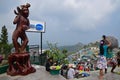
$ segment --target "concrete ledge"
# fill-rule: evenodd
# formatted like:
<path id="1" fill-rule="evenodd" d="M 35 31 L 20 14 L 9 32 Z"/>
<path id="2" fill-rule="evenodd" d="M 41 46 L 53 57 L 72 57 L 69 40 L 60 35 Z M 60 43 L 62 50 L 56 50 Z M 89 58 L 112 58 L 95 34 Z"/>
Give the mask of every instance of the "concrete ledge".
<path id="1" fill-rule="evenodd" d="M 45 71 L 45 67 L 43 66 L 36 66 L 38 67 L 34 67 L 36 68 L 36 72 L 34 73 L 29 74 L 25 76 L 10 76 L 5 73 L 6 74 L 1 74 L 0 76 L 0 80 L 67 80 L 65 78 L 60 75 L 51 75 L 49 72 Z"/>

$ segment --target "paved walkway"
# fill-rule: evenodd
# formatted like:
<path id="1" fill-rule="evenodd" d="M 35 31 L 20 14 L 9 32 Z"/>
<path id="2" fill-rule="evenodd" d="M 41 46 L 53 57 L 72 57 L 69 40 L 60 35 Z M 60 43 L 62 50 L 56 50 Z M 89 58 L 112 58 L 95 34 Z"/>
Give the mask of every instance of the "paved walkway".
<path id="1" fill-rule="evenodd" d="M 67 80 L 65 78 L 60 75 L 51 75 L 49 72 L 45 71 L 45 67 L 41 66 L 36 66 L 36 72 L 34 73 L 28 74 L 30 75 L 22 76 L 10 76 L 5 73 L 0 75 L 0 80 Z"/>
<path id="2" fill-rule="evenodd" d="M 37 71 L 34 73 L 24 76 L 10 76 L 5 73 L 4 74 L 0 74 L 0 80 L 67 80 L 65 78 L 60 75 L 51 75 L 50 73 L 46 72 L 44 67 L 42 66 L 36 66 Z M 76 79 L 76 78 L 72 80 L 99 80 L 98 75 L 99 77 L 99 70 L 97 71 L 92 71 L 91 70 L 90 75 L 91 76 L 82 78 Z M 110 72 L 111 67 L 110 69 L 109 67 L 108 72 L 108 73 L 104 75 L 104 79 L 102 80 L 120 80 L 120 75 L 113 73 Z M 115 70 L 115 72 L 120 72 L 120 66 L 118 69 L 118 66 Z"/>
<path id="3" fill-rule="evenodd" d="M 104 75 L 104 79 L 102 80 L 120 80 L 120 74 L 112 73 L 110 72 L 111 68 L 108 68 L 108 70 L 107 74 Z M 90 75 L 91 76 L 82 78 L 76 79 L 72 79 L 75 80 L 101 80 L 98 78 L 99 74 L 99 70 L 95 71 L 92 71 L 91 70 Z M 115 72 L 120 72 L 120 66 L 118 69 L 118 66 L 115 70 Z"/>

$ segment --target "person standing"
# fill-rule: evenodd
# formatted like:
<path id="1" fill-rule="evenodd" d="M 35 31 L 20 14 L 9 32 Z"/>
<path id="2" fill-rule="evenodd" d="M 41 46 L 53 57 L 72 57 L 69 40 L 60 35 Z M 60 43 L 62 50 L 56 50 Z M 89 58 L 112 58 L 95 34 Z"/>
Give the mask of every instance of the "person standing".
<path id="1" fill-rule="evenodd" d="M 109 46 L 112 44 L 107 40 L 105 35 L 102 36 L 103 39 L 102 40 L 104 43 L 103 50 L 104 48 L 104 55 L 107 59 L 108 56 L 108 52 Z M 107 73 L 107 66 L 105 69 L 105 73 Z"/>
<path id="2" fill-rule="evenodd" d="M 118 68 L 120 65 L 120 51 L 118 51 L 116 55 L 112 60 L 111 62 L 112 66 L 111 72 L 114 73 L 114 70 L 118 64 Z"/>
<path id="3" fill-rule="evenodd" d="M 97 66 L 100 70 L 99 75 L 100 80 L 104 79 L 103 78 L 103 74 L 104 76 L 103 71 L 105 69 L 107 69 L 107 60 L 106 59 L 107 49 L 111 44 L 110 43 L 107 45 L 106 45 L 104 40 L 101 40 L 100 43 L 100 48 L 99 46 L 100 50 L 100 56 L 97 62 Z"/>

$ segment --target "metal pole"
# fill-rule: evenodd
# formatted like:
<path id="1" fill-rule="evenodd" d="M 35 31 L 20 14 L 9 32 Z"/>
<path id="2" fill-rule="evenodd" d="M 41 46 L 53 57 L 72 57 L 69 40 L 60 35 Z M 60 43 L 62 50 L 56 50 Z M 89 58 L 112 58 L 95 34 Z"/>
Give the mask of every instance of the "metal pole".
<path id="1" fill-rule="evenodd" d="M 40 48 L 39 55 L 39 61 L 41 66 L 42 64 L 42 31 L 40 34 L 40 41 L 39 50 Z"/>
<path id="2" fill-rule="evenodd" d="M 40 34 L 40 43 L 41 41 L 40 46 L 40 53 L 41 53 L 39 58 L 41 66 L 43 62 L 42 61 L 42 31 Z M 40 58 L 41 58 L 41 59 L 40 60 Z"/>
<path id="3" fill-rule="evenodd" d="M 41 55 L 42 53 L 42 31 L 41 33 Z"/>

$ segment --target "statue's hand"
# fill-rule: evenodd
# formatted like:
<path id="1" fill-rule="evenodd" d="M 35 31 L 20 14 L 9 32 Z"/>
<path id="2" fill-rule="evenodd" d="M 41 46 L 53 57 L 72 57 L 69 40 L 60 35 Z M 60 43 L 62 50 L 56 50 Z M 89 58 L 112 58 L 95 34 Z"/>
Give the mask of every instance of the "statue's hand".
<path id="1" fill-rule="evenodd" d="M 25 30 L 29 29 L 30 27 L 26 25 L 23 25 L 22 29 Z"/>

